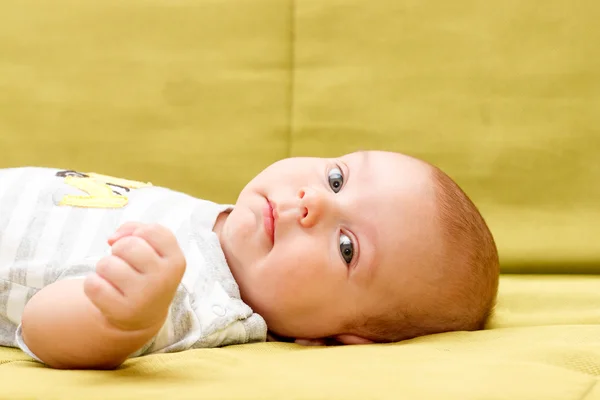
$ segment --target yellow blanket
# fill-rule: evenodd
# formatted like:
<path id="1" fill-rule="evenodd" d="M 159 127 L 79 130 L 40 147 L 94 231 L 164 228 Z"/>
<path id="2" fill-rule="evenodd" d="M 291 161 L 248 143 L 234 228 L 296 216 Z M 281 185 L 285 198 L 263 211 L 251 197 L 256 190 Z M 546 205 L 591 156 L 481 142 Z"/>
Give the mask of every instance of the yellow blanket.
<path id="1" fill-rule="evenodd" d="M 559 276 L 542 278 L 535 276 L 507 276 L 502 279 L 497 315 L 491 321 L 489 330 L 469 333 L 462 332 L 434 335 L 396 344 L 335 347 L 323 348 L 274 343 L 256 344 L 144 357 L 127 361 L 118 371 L 60 371 L 42 367 L 17 350 L 0 348 L 0 375 L 2 386 L 0 397 L 14 399 L 24 398 L 127 399 L 358 399 L 439 399 L 458 400 L 481 399 L 513 400 L 518 399 L 569 400 L 600 399 L 600 385 L 596 385 L 600 374 L 600 290 L 600 278 Z"/>

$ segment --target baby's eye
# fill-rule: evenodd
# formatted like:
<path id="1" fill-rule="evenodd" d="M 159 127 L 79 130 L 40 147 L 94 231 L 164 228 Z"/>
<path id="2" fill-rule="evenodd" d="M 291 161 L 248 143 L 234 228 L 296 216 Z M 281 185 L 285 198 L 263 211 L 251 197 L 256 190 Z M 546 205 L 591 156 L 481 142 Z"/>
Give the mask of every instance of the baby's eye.
<path id="1" fill-rule="evenodd" d="M 346 235 L 342 233 L 341 235 L 340 233 L 340 251 L 342 256 L 344 260 L 347 264 L 350 264 L 353 258 L 354 252 L 353 244 L 350 238 Z"/>
<path id="2" fill-rule="evenodd" d="M 344 180 L 343 175 L 341 171 L 337 166 L 336 168 L 332 168 L 328 173 L 328 178 L 329 184 L 334 193 L 338 193 L 341 189 L 343 185 Z"/>

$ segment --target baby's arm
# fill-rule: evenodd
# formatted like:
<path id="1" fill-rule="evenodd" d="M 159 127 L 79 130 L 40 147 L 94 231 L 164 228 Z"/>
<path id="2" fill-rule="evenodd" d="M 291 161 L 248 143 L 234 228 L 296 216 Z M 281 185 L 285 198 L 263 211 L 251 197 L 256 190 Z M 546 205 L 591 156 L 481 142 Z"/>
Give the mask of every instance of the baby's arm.
<path id="1" fill-rule="evenodd" d="M 169 307 L 185 270 L 185 258 L 172 233 L 166 229 L 157 225 L 125 224 L 109 241 L 113 253 L 98 263 L 96 272 L 85 279 L 75 279 L 58 281 L 42 289 L 27 303 L 22 318 L 22 336 L 27 347 L 46 364 L 56 368 L 113 368 L 118 366 L 131 354 L 138 350 L 158 332 L 167 317 Z"/>

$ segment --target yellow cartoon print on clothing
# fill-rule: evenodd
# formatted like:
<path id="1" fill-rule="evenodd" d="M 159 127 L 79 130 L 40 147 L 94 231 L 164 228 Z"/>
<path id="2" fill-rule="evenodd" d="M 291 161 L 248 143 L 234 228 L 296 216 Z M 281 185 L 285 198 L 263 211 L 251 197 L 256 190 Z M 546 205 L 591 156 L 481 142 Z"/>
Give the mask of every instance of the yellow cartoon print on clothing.
<path id="1" fill-rule="evenodd" d="M 137 189 L 147 187 L 152 187 L 151 183 L 146 183 L 119 178 L 93 173 L 81 173 L 70 170 L 57 172 L 56 176 L 65 178 L 64 183 L 84 192 L 88 195 L 65 195 L 58 204 L 60 206 L 66 206 L 92 208 L 121 208 L 126 206 L 129 200 L 126 194 L 132 189 Z"/>

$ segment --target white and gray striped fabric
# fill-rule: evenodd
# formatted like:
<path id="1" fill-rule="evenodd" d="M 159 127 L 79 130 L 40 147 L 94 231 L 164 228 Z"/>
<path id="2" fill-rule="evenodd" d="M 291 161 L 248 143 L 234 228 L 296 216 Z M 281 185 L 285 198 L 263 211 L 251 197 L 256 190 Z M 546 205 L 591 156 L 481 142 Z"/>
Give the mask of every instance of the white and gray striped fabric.
<path id="1" fill-rule="evenodd" d="M 20 323 L 23 310 L 28 300 L 40 289 L 60 279 L 72 279 L 81 278 L 93 271 L 98 260 L 111 252 L 106 240 L 123 223 L 131 221 L 162 224 L 174 232 L 186 257 L 187 268 L 170 309 L 167 321 L 158 334 L 133 356 L 162 352 L 172 352 L 201 347 L 213 347 L 266 340 L 266 325 L 262 317 L 241 301 L 238 287 L 227 265 L 218 240 L 212 229 L 219 213 L 232 207 L 194 198 L 185 194 L 147 184 L 94 174 L 84 174 L 73 171 L 44 168 L 0 169 L 0 345 L 21 348 L 33 356 L 20 337 Z"/>

